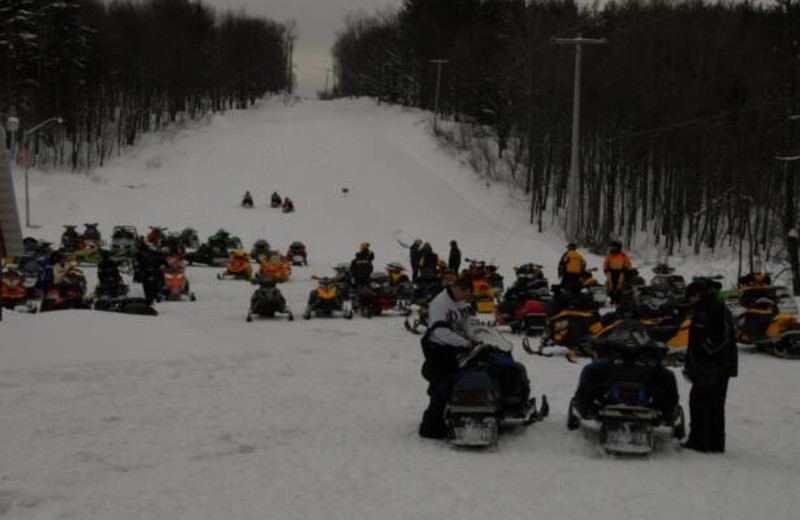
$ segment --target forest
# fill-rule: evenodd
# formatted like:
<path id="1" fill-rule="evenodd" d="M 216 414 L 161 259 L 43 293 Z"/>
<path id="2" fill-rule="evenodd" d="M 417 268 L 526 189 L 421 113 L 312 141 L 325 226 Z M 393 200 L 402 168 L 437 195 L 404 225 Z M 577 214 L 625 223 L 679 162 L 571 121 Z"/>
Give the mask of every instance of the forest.
<path id="1" fill-rule="evenodd" d="M 605 45 L 582 45 L 580 133 L 579 205 L 569 208 L 570 218 L 578 218 L 580 242 L 598 246 L 619 237 L 629 245 L 644 233 L 669 252 L 688 245 L 694 248 L 745 247 L 745 254 L 783 248 L 786 234 L 795 227 L 797 192 L 792 158 L 800 156 L 797 80 L 800 67 L 800 11 L 795 0 L 765 3 L 646 0 L 611 1 L 586 7 L 569 0 L 405 0 L 399 9 L 369 15 L 362 12 L 349 16 L 332 49 L 336 81 L 332 96 L 371 96 L 381 101 L 432 110 L 436 101 L 438 59 L 447 61 L 441 66 L 439 115 L 461 130 L 438 133 L 463 148 L 490 157 L 474 164 L 489 178 L 503 174 L 530 206 L 530 222 L 542 229 L 566 208 L 572 124 L 575 45 L 556 45 L 554 38 L 603 38 Z"/>
<path id="2" fill-rule="evenodd" d="M 195 0 L 115 0 L 109 3 L 98 0 L 0 0 L 0 115 L 17 117 L 21 124 L 16 136 L 8 136 L 14 154 L 40 166 L 62 166 L 77 170 L 103 164 L 104 160 L 134 144 L 143 133 L 164 129 L 169 125 L 197 119 L 222 110 L 248 107 L 268 93 L 291 91 L 293 82 L 291 56 L 296 35 L 293 26 L 242 14 L 220 13 Z M 32 134 L 25 135 L 41 121 L 59 117 L 64 121 L 62 125 L 50 125 Z"/>

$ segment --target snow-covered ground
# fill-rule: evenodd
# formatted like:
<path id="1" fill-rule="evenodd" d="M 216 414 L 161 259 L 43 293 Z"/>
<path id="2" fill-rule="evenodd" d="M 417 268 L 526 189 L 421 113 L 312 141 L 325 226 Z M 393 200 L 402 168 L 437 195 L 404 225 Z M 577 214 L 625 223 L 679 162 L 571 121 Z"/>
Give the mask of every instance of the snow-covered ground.
<path id="1" fill-rule="evenodd" d="M 517 357 L 528 367 L 535 393 L 547 393 L 553 410 L 547 421 L 502 439 L 497 450 L 465 451 L 416 437 L 416 427 L 426 399 L 418 340 L 395 318 L 244 322 L 252 285 L 215 279 L 216 269 L 199 267 L 188 270 L 198 302 L 161 304 L 156 319 L 86 311 L 69 311 L 35 316 L 7 313 L 0 325 L 0 517 L 12 519 L 415 519 L 438 518 L 658 519 L 662 518 L 795 519 L 800 502 L 800 365 L 741 348 L 741 376 L 732 382 L 728 410 L 728 454 L 711 456 L 681 451 L 665 431 L 654 454 L 644 460 L 604 456 L 591 429 L 567 432 L 565 411 L 581 368 L 560 358 L 533 358 L 517 349 Z M 525 209 L 508 205 L 502 187 L 488 187 L 433 144 L 425 114 L 361 101 L 307 102 L 291 107 L 267 101 L 257 110 L 216 116 L 209 124 L 152 139 L 90 176 L 32 172 L 32 219 L 39 237 L 57 239 L 63 223 L 99 222 L 107 234 L 114 224 L 196 227 L 203 237 L 222 226 L 237 233 L 248 247 L 259 237 L 283 248 L 296 239 L 308 244 L 311 262 L 281 288 L 296 311 L 303 310 L 313 274 L 327 274 L 335 263 L 349 260 L 360 241 L 371 242 L 379 264 L 408 258 L 396 241 L 423 238 L 445 255 L 449 239 L 458 239 L 466 256 L 496 261 L 510 278 L 512 265 L 530 261 L 544 264 L 551 278 L 564 245 L 555 235 L 539 236 L 526 223 Z M 294 199 L 299 212 L 285 216 L 265 204 L 273 189 Z M 246 188 L 256 197 L 255 210 L 241 210 L 237 204 Z M 688 387 L 679 379 L 682 404 L 687 405 Z"/>

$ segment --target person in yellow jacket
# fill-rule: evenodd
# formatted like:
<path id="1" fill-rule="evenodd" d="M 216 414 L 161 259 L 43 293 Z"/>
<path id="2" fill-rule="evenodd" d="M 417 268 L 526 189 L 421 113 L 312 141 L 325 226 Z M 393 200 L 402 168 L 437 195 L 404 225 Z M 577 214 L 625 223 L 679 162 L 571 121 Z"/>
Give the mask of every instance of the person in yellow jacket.
<path id="1" fill-rule="evenodd" d="M 586 271 L 587 265 L 586 261 L 582 255 L 578 252 L 576 244 L 572 243 L 567 245 L 567 250 L 560 260 L 558 268 L 558 273 L 561 279 L 561 287 L 575 287 L 580 286 L 583 273 Z"/>
<path id="2" fill-rule="evenodd" d="M 634 267 L 628 255 L 622 252 L 622 244 L 618 241 L 612 241 L 610 244 L 610 250 L 605 259 L 603 269 L 606 276 L 606 286 L 608 294 L 613 303 L 618 303 L 626 283 L 626 277 Z"/>

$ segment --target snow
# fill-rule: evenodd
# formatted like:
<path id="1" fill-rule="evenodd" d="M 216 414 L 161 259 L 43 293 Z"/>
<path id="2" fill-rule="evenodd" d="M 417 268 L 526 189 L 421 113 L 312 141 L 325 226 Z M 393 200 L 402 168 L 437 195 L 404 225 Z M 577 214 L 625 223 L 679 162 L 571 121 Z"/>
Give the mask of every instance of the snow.
<path id="1" fill-rule="evenodd" d="M 708 456 L 681 450 L 665 431 L 659 435 L 656 452 L 646 459 L 610 458 L 598 447 L 596 429 L 566 430 L 566 408 L 581 368 L 560 358 L 530 357 L 517 347 L 515 356 L 527 366 L 535 394 L 548 394 L 552 416 L 526 430 L 502 437 L 497 450 L 460 450 L 416 437 L 417 424 L 426 401 L 418 339 L 406 332 L 397 317 L 244 322 L 252 286 L 244 282 L 215 280 L 217 269 L 196 267 L 187 272 L 198 302 L 159 304 L 159 317 L 149 318 L 88 311 L 69 311 L 40 315 L 5 313 L 0 326 L 0 515 L 3 519 L 307 519 L 546 518 L 550 519 L 795 518 L 800 496 L 800 383 L 797 364 L 741 348 L 741 376 L 731 382 L 728 409 L 728 453 Z M 305 304 L 313 274 L 328 274 L 334 264 L 349 260 L 360 241 L 371 242 L 379 265 L 408 257 L 397 241 L 421 237 L 445 255 L 449 239 L 458 239 L 465 256 L 496 260 L 508 279 L 513 265 L 531 261 L 544 264 L 551 279 L 564 244 L 555 234 L 538 235 L 526 223 L 526 209 L 508 204 L 504 188 L 486 185 L 433 143 L 426 113 L 356 100 L 286 106 L 270 100 L 255 110 L 215 116 L 208 124 L 146 139 L 136 150 L 88 176 L 31 171 L 32 214 L 37 236 L 57 240 L 63 223 L 99 222 L 106 235 L 115 224 L 198 228 L 202 237 L 223 226 L 239 235 L 248 247 L 259 237 L 283 248 L 296 239 L 308 244 L 310 267 L 298 269 L 282 290 L 298 316 Z M 267 207 L 273 189 L 294 199 L 298 212 L 287 216 Z M 255 195 L 256 209 L 244 210 L 237 205 L 246 188 Z M 679 378 L 681 400 L 688 412 L 688 386 Z M 21 191 L 21 171 L 14 174 Z"/>

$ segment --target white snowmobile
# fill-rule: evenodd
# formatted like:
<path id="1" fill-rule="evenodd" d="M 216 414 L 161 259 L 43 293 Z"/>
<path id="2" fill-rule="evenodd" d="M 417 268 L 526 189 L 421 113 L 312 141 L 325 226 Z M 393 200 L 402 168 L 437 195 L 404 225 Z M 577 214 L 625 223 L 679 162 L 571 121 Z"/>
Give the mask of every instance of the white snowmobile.
<path id="1" fill-rule="evenodd" d="M 501 432 L 514 427 L 525 427 L 542 420 L 549 415 L 549 404 L 546 396 L 542 394 L 540 407 L 537 408 L 536 398 L 524 402 L 517 396 L 503 395 L 501 382 L 497 378 L 495 368 L 499 357 L 504 362 L 514 362 L 510 354 L 514 345 L 502 336 L 495 328 L 470 322 L 466 332 L 469 337 L 480 342 L 465 356 L 459 360 L 459 367 L 449 401 L 445 411 L 445 422 L 448 432 L 448 441 L 455 446 L 482 447 L 495 445 Z"/>

